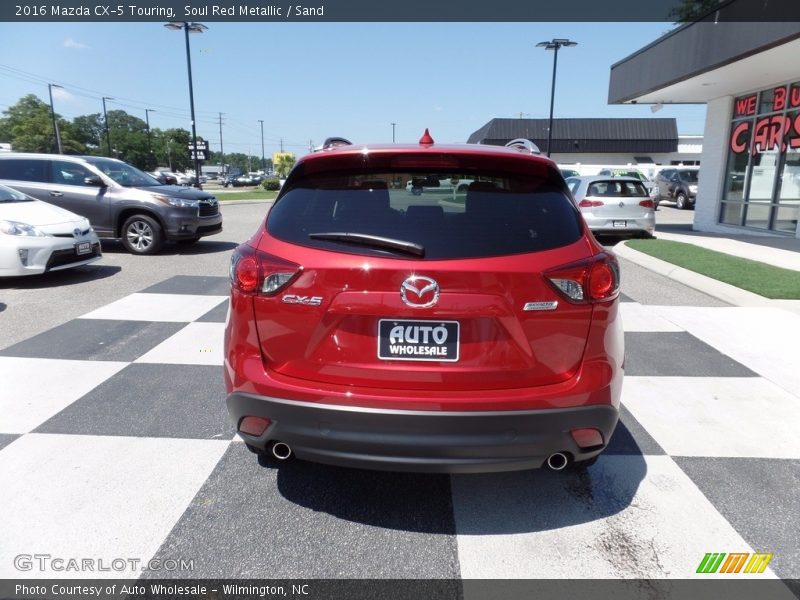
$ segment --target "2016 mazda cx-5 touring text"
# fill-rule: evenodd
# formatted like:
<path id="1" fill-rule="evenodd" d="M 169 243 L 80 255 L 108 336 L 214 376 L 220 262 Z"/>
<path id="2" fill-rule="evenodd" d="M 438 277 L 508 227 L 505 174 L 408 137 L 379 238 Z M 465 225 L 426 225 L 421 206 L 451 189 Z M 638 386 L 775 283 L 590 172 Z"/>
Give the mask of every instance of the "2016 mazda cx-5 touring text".
<path id="1" fill-rule="evenodd" d="M 607 446 L 618 420 L 624 349 L 618 306 L 619 273 L 616 258 L 594 240 L 555 165 L 521 140 L 504 147 L 435 144 L 427 132 L 417 145 L 354 146 L 339 138 L 297 162 L 266 218 L 251 239 L 234 250 L 230 267 L 231 301 L 225 336 L 225 376 L 228 409 L 240 435 L 253 452 L 354 467 L 407 471 L 466 472 L 586 466 Z"/>

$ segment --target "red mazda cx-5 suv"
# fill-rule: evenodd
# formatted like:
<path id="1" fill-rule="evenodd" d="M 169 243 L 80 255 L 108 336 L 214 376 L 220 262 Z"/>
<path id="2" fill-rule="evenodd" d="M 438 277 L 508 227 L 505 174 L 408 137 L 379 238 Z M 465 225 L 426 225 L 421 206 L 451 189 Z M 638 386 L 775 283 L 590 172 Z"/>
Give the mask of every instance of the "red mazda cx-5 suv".
<path id="1" fill-rule="evenodd" d="M 607 445 L 617 423 L 623 371 L 624 343 L 618 308 L 619 273 L 616 258 L 597 243 L 585 225 L 555 164 L 519 141 L 508 147 L 435 144 L 426 133 L 418 145 L 353 146 L 339 137 L 319 151 L 299 159 L 263 223 L 250 240 L 235 249 L 230 266 L 231 300 L 225 335 L 225 378 L 228 408 L 239 434 L 254 452 L 362 468 L 439 472 L 495 471 L 590 464 Z"/>

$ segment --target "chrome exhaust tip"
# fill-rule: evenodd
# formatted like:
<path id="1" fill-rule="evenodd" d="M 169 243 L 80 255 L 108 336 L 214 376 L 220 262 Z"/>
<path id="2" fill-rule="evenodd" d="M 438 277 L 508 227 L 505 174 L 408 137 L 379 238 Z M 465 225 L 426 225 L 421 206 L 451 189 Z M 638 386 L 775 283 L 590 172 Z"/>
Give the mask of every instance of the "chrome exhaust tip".
<path id="1" fill-rule="evenodd" d="M 549 469 L 554 471 L 558 471 L 562 470 L 567 467 L 569 463 L 569 459 L 567 455 L 560 452 L 558 452 L 551 455 L 547 458 L 546 464 Z"/>
<path id="2" fill-rule="evenodd" d="M 272 447 L 272 453 L 275 458 L 279 460 L 285 460 L 291 457 L 292 451 L 289 445 L 283 442 L 276 442 Z"/>

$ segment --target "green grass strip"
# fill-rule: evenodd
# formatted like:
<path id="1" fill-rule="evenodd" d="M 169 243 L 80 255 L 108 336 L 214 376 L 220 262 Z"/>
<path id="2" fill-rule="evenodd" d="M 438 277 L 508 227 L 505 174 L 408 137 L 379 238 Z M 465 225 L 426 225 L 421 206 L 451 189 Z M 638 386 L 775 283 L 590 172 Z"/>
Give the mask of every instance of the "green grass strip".
<path id="1" fill-rule="evenodd" d="M 649 239 L 626 241 L 630 248 L 684 268 L 771 299 L 800 299 L 800 271 L 788 270 L 763 263 L 718 252 L 690 244 L 665 240 Z"/>
<path id="2" fill-rule="evenodd" d="M 249 200 L 274 200 L 277 195 L 277 191 L 263 191 L 253 190 L 255 191 L 237 192 L 215 192 L 214 194 L 217 199 L 222 202 L 228 201 Z"/>

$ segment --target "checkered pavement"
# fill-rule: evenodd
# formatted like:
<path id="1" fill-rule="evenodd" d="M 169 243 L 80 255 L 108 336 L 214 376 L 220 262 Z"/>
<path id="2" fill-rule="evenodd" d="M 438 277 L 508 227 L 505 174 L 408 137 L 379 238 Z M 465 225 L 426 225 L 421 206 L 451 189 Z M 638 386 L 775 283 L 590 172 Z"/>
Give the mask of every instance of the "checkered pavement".
<path id="1" fill-rule="evenodd" d="M 800 318 L 780 309 L 643 305 L 626 298 L 622 305 L 627 351 L 621 422 L 608 449 L 587 473 L 542 471 L 454 476 L 359 471 L 294 461 L 278 468 L 261 465 L 236 438 L 225 408 L 221 366 L 228 283 L 224 278 L 178 276 L 0 351 L 0 504 L 0 578 L 86 576 L 80 573 L 20 573 L 13 568 L 14 555 L 42 553 L 63 557 L 193 559 L 195 571 L 168 573 L 169 577 L 368 578 L 691 578 L 706 552 L 773 552 L 767 577 L 800 578 L 800 494 L 800 372 L 796 347 L 800 334 Z M 165 576 L 161 573 L 129 571 L 107 576 Z"/>

